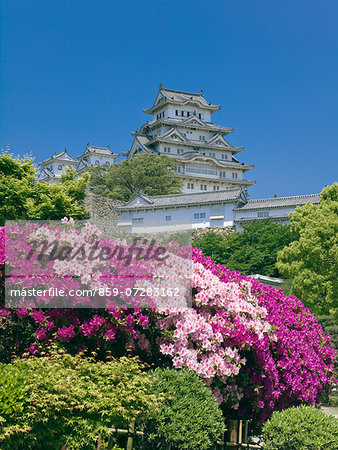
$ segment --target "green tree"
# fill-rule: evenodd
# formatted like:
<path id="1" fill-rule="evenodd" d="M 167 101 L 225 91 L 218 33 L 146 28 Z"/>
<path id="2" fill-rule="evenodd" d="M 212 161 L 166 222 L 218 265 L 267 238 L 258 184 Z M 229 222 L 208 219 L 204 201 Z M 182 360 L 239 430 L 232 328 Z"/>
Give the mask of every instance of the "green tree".
<path id="1" fill-rule="evenodd" d="M 203 237 L 195 241 L 194 245 L 200 248 L 205 255 L 210 257 L 215 261 L 222 264 L 232 270 L 238 270 L 245 274 L 250 275 L 258 273 L 262 275 L 276 277 L 280 276 L 276 264 L 278 251 L 297 238 L 297 233 L 292 232 L 289 225 L 283 225 L 274 223 L 271 219 L 266 219 L 261 221 L 254 221 L 244 225 L 242 232 L 234 232 L 225 238 L 213 232 L 206 233 Z"/>
<path id="2" fill-rule="evenodd" d="M 86 211 L 83 205 L 89 176 L 88 174 L 76 179 L 74 170 L 68 168 L 61 178 L 61 183 L 52 185 L 36 181 L 36 167 L 34 166 L 32 158 L 26 157 L 22 159 L 14 157 L 7 152 L 0 153 L 0 225 L 4 224 L 6 220 L 14 220 L 35 219 L 48 220 L 46 219 L 58 220 L 66 216 L 81 219 L 86 217 Z"/>
<path id="3" fill-rule="evenodd" d="M 148 195 L 154 195 L 175 194 L 181 192 L 182 182 L 177 176 L 175 160 L 165 155 L 157 156 L 150 154 L 142 154 L 136 156 L 130 160 L 125 160 L 119 163 L 94 167 L 90 170 L 90 176 L 89 188 L 93 193 L 122 201 L 128 201 L 136 195 L 139 190 Z"/>
<path id="4" fill-rule="evenodd" d="M 314 314 L 321 315 L 331 313 L 338 320 L 338 284 L 337 280 L 338 266 L 338 182 L 323 189 L 320 198 L 320 205 L 309 203 L 296 209 L 290 216 L 292 230 L 300 237 L 278 253 L 277 267 L 283 275 L 291 279 L 291 292 L 300 298 L 303 302 Z"/>

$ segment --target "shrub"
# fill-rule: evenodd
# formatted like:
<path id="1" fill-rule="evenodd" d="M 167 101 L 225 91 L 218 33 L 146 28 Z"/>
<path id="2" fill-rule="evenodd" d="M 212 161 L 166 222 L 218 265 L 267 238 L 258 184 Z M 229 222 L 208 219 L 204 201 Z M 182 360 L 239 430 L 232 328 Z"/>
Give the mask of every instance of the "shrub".
<path id="1" fill-rule="evenodd" d="M 49 349 L 52 341 L 74 354 L 80 350 L 89 353 L 96 352 L 96 358 L 104 360 L 109 352 L 118 357 L 123 356 L 128 348 L 143 360 L 161 367 L 186 368 L 195 372 L 211 389 L 220 404 L 226 417 L 254 418 L 263 423 L 274 411 L 305 403 L 314 405 L 319 402 L 333 380 L 334 363 L 336 352 L 330 346 L 330 337 L 326 336 L 315 318 L 298 298 L 285 296 L 283 292 L 226 268 L 205 257 L 199 249 L 192 250 L 192 308 L 163 307 L 146 309 L 113 307 L 105 309 L 32 309 L 26 301 L 26 307 L 11 310 L 0 307 L 0 350 L 4 350 L 1 359 L 6 362 L 12 358 L 12 353 L 20 354 L 26 351 L 35 356 Z M 69 280 L 77 286 L 82 287 L 82 277 L 89 286 L 95 286 L 97 277 L 102 268 L 105 274 L 102 283 L 106 284 L 108 277 L 114 270 L 114 261 L 110 260 L 109 264 L 105 261 L 94 261 L 79 267 L 78 278 Z M 173 253 L 164 275 L 177 277 L 186 266 L 190 277 L 191 266 L 175 259 L 181 250 L 171 242 L 168 251 Z M 93 234 L 100 236 L 96 228 L 91 225 L 63 236 L 64 241 L 84 242 L 90 246 Z M 20 272 L 22 261 L 17 246 L 9 249 L 11 266 Z M 68 263 L 67 259 L 57 263 L 56 272 L 62 274 Z M 98 244 L 103 247 L 115 245 L 113 240 L 101 238 Z M 35 272 L 44 275 L 44 269 L 36 259 Z M 88 281 L 88 268 L 94 270 L 96 276 Z M 58 230 L 49 228 L 45 231 L 52 238 Z M 139 261 L 131 266 L 138 276 Z M 19 236 L 24 236 L 29 229 L 21 227 Z M 57 283 L 66 283 L 63 277 L 52 279 Z M 26 239 L 22 242 L 24 251 L 31 241 Z M 29 278 L 30 282 L 35 283 L 35 279 Z"/>
<path id="2" fill-rule="evenodd" d="M 338 447 L 338 421 L 335 417 L 327 415 L 315 407 L 299 406 L 301 407 L 293 407 L 282 412 L 274 412 L 271 418 L 264 425 L 264 430 L 265 450 L 336 450 Z"/>
<path id="3" fill-rule="evenodd" d="M 126 427 L 135 418 L 140 424 L 149 412 L 155 410 L 158 403 L 158 397 L 152 393 L 153 378 L 140 370 L 144 367 L 134 358 L 123 358 L 119 361 L 112 360 L 105 363 L 78 356 L 74 357 L 58 352 L 49 357 L 33 358 L 18 360 L 11 364 L 0 364 L 1 387 L 0 392 L 0 447 L 4 450 L 16 448 L 35 449 L 58 449 L 64 444 L 77 449 L 94 449 L 97 438 L 100 432 L 105 445 L 111 434 L 110 427 Z M 116 436 L 111 436 L 114 442 Z"/>
<path id="4" fill-rule="evenodd" d="M 207 449 L 212 446 L 225 428 L 222 414 L 213 395 L 210 391 L 194 372 L 186 370 L 157 369 L 153 372 L 156 377 L 155 393 L 165 393 L 165 401 L 162 405 L 158 414 L 147 421 L 146 430 L 145 448 L 176 449 Z"/>
<path id="5" fill-rule="evenodd" d="M 330 335 L 331 337 L 331 341 L 333 348 L 338 349 L 338 324 L 332 316 L 319 316 L 318 319 L 319 324 L 322 326 L 325 333 Z"/>
<path id="6" fill-rule="evenodd" d="M 195 246 L 201 249 L 204 255 L 209 256 L 216 262 L 221 264 L 233 270 L 238 270 L 247 275 L 259 274 L 268 276 L 279 277 L 280 275 L 276 267 L 277 257 L 277 253 L 293 241 L 298 237 L 297 233 L 292 232 L 290 225 L 283 225 L 275 223 L 269 218 L 261 221 L 257 220 L 243 225 L 243 232 L 235 231 L 225 238 L 211 231 L 194 241 Z"/>

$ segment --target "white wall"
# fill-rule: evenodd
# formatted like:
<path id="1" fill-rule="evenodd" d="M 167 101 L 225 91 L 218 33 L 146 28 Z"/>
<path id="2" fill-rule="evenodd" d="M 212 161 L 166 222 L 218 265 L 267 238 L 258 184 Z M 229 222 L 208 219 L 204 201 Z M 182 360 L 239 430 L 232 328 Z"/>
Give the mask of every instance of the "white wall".
<path id="1" fill-rule="evenodd" d="M 187 117 L 186 112 L 189 112 L 191 116 L 195 110 L 197 116 L 199 117 L 199 114 L 201 114 L 201 119 L 207 122 L 211 122 L 211 113 L 200 108 L 196 105 L 190 106 L 192 105 L 179 105 L 175 106 L 169 105 L 164 108 L 165 109 L 160 109 L 156 111 L 156 112 L 153 116 L 153 120 L 157 120 L 157 116 L 163 112 L 165 118 L 174 118 L 178 119 Z M 180 111 L 177 117 L 176 115 L 176 110 Z M 185 112 L 184 116 L 181 115 L 181 111 Z"/>
<path id="2" fill-rule="evenodd" d="M 281 208 L 263 208 L 262 204 L 262 209 L 259 211 L 235 211 L 235 219 L 248 218 L 258 218 L 258 212 L 262 212 L 265 211 L 269 212 L 269 217 L 279 216 L 283 215 L 287 215 L 291 212 L 293 212 L 295 208 L 291 207 Z"/>
<path id="3" fill-rule="evenodd" d="M 196 207 L 187 207 L 173 208 L 154 210 L 147 210 L 131 212 L 125 212 L 121 213 L 118 224 L 119 228 L 125 226 L 127 231 L 138 232 L 144 232 L 172 230 L 180 230 L 196 228 L 203 228 L 213 226 L 228 226 L 233 224 L 234 217 L 233 208 L 235 207 L 234 202 L 230 204 L 212 205 L 208 205 Z M 133 224 L 131 219 L 143 218 L 143 223 Z M 195 218 L 195 214 L 201 214 L 205 214 L 205 218 Z M 219 217 L 223 215 L 223 219 L 211 220 L 210 217 Z M 166 216 L 171 216 L 171 221 L 166 221 Z"/>
<path id="4" fill-rule="evenodd" d="M 106 163 L 112 164 L 113 162 L 113 158 L 105 156 L 97 155 L 90 155 L 86 157 L 87 162 L 92 165 L 95 165 L 95 161 L 99 161 L 99 164 L 97 165 L 102 165 Z"/>

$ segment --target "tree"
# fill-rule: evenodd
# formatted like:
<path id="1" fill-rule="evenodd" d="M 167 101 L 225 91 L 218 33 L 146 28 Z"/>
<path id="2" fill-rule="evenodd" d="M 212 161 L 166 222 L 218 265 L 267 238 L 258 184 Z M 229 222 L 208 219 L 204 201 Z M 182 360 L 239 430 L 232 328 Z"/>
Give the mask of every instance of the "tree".
<path id="1" fill-rule="evenodd" d="M 119 163 L 94 167 L 90 170 L 90 190 L 96 194 L 122 201 L 128 201 L 136 195 L 139 190 L 148 195 L 154 195 L 175 194 L 181 192 L 182 183 L 175 171 L 176 165 L 174 160 L 165 155 L 157 156 L 150 154 L 142 154 L 136 156 L 130 160 L 125 160 Z"/>
<path id="2" fill-rule="evenodd" d="M 193 244 L 200 248 L 204 255 L 212 257 L 215 262 L 220 263 L 232 270 L 238 270 L 245 274 L 250 275 L 258 273 L 262 275 L 277 277 L 280 275 L 276 267 L 277 255 L 278 251 L 297 238 L 297 234 L 291 230 L 289 225 L 283 225 L 274 223 L 271 219 L 266 219 L 262 221 L 254 221 L 244 225 L 242 232 L 234 232 L 225 238 L 213 232 L 208 233 Z"/>
<path id="3" fill-rule="evenodd" d="M 314 314 L 321 315 L 330 313 L 338 319 L 338 284 L 337 280 L 338 266 L 338 182 L 323 189 L 320 198 L 320 205 L 314 205 L 309 202 L 305 205 L 297 208 L 290 216 L 292 230 L 299 235 L 298 239 L 279 252 L 277 266 L 281 273 L 291 279 L 291 292 L 300 298 L 303 302 Z"/>
<path id="4" fill-rule="evenodd" d="M 7 152 L 0 153 L 0 225 L 4 224 L 6 220 L 21 220 L 25 219 L 58 220 L 66 216 L 80 219 L 85 218 L 87 214 L 83 204 L 89 175 L 87 174 L 75 180 L 76 173 L 70 167 L 61 177 L 61 183 L 52 185 L 36 181 L 36 167 L 34 166 L 32 158 L 26 157 L 22 159 L 14 157 Z"/>

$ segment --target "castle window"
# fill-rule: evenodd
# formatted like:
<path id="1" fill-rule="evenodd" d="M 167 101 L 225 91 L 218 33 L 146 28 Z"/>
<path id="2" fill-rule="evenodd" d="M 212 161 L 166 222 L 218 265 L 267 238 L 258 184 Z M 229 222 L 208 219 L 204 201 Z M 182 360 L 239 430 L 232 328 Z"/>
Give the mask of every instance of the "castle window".
<path id="1" fill-rule="evenodd" d="M 169 216 L 166 216 L 166 221 L 171 221 L 171 215 L 167 215 Z"/>
<path id="2" fill-rule="evenodd" d="M 200 189 L 206 191 L 207 189 L 207 185 L 203 184 L 205 185 L 201 184 L 203 185 L 200 185 Z"/>
<path id="3" fill-rule="evenodd" d="M 180 115 L 179 114 L 179 111 L 177 109 L 176 111 L 176 116 Z"/>
<path id="4" fill-rule="evenodd" d="M 257 217 L 261 218 L 264 217 L 269 217 L 269 212 L 267 211 L 262 211 L 264 212 L 259 212 L 257 213 Z"/>
<path id="5" fill-rule="evenodd" d="M 199 136 L 199 140 L 201 141 L 205 141 L 205 136 Z"/>
<path id="6" fill-rule="evenodd" d="M 168 147 L 164 147 L 164 153 L 170 153 L 170 148 Z"/>
<path id="7" fill-rule="evenodd" d="M 183 154 L 183 149 L 177 149 L 177 154 Z"/>
<path id="8" fill-rule="evenodd" d="M 197 219 L 205 219 L 206 217 L 206 213 L 194 213 L 194 217 L 195 221 Z"/>
<path id="9" fill-rule="evenodd" d="M 222 154 L 222 159 L 227 160 L 228 159 L 228 155 L 224 154 Z"/>
<path id="10" fill-rule="evenodd" d="M 95 165 L 99 165 L 99 160 L 96 160 L 95 163 Z"/>
<path id="11" fill-rule="evenodd" d="M 233 172 L 232 174 L 232 178 L 235 179 L 239 178 L 238 177 L 238 174 Z"/>
<path id="12" fill-rule="evenodd" d="M 140 224 L 144 222 L 144 218 L 133 218 L 132 221 L 133 224 Z"/>
<path id="13" fill-rule="evenodd" d="M 187 188 L 190 189 L 194 189 L 194 184 L 192 183 L 187 183 Z"/>
<path id="14" fill-rule="evenodd" d="M 62 170 L 62 165 L 58 165 L 58 170 Z"/>
<path id="15" fill-rule="evenodd" d="M 177 166 L 177 172 L 181 173 L 179 172 L 181 172 L 181 167 L 179 166 Z"/>
<path id="16" fill-rule="evenodd" d="M 198 116 L 201 120 L 202 118 L 202 114 L 200 113 L 199 112 Z"/>

